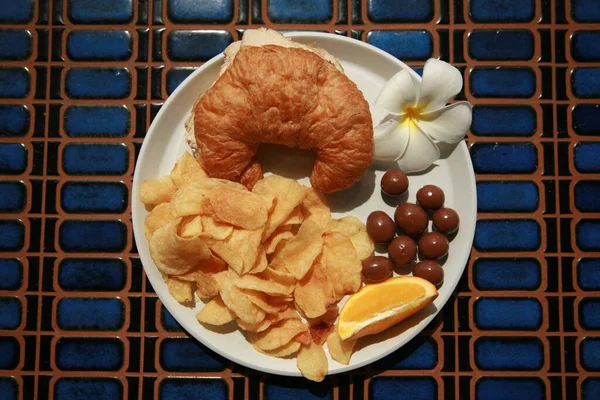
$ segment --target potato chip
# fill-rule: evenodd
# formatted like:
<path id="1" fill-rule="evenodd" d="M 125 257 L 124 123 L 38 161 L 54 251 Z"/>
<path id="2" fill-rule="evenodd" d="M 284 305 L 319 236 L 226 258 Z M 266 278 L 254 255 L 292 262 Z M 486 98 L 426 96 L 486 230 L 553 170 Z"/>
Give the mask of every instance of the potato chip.
<path id="1" fill-rule="evenodd" d="M 201 235 L 203 230 L 202 226 L 201 217 L 199 215 L 194 217 L 190 216 L 182 219 L 180 230 L 180 235 L 184 238 L 188 238 L 197 237 Z"/>
<path id="2" fill-rule="evenodd" d="M 308 331 L 308 326 L 304 324 L 301 320 L 293 319 L 286 319 L 272 326 L 268 329 L 259 333 L 248 333 L 248 340 L 253 346 L 265 351 L 274 350 L 287 344 L 293 340 L 297 335 Z"/>
<path id="3" fill-rule="evenodd" d="M 146 238 L 149 240 L 155 231 L 169 222 L 175 219 L 171 213 L 170 203 L 161 203 L 152 209 L 148 214 L 145 219 L 144 224 L 144 230 Z"/>
<path id="4" fill-rule="evenodd" d="M 334 360 L 342 364 L 347 365 L 349 364 L 356 342 L 356 340 L 349 340 L 343 341 L 337 331 L 337 326 L 335 326 L 333 330 L 327 339 L 327 344 L 330 356 Z"/>
<path id="5" fill-rule="evenodd" d="M 254 265 L 248 272 L 248 274 L 257 274 L 262 272 L 268 267 L 268 263 L 267 259 L 266 254 L 263 249 L 259 249 L 259 253 Z"/>
<path id="6" fill-rule="evenodd" d="M 322 227 L 326 227 L 331 219 L 331 215 L 329 207 L 323 195 L 318 192 L 313 188 L 309 188 L 307 195 L 302 202 L 301 207 L 301 211 L 305 220 L 312 220 Z"/>
<path id="7" fill-rule="evenodd" d="M 176 186 L 170 176 L 163 176 L 158 178 L 143 181 L 140 187 L 140 201 L 148 208 L 152 208 L 158 204 L 170 202 L 176 191 Z"/>
<path id="8" fill-rule="evenodd" d="M 329 305 L 335 302 L 336 298 L 333 284 L 326 272 L 322 262 L 319 257 L 315 262 L 312 268 L 306 276 L 295 285 L 294 298 L 297 306 L 304 314 L 308 318 L 316 318 L 326 313 Z"/>
<path id="9" fill-rule="evenodd" d="M 169 293 L 180 303 L 187 303 L 193 301 L 192 282 L 183 281 L 176 278 L 171 277 L 167 277 L 166 282 Z"/>
<path id="10" fill-rule="evenodd" d="M 326 226 L 325 231 L 329 231 L 340 232 L 349 238 L 354 246 L 357 254 L 360 260 L 363 260 L 370 256 L 373 252 L 375 247 L 373 240 L 369 236 L 366 230 L 366 226 L 357 218 L 353 216 L 348 216 L 343 218 L 335 220 L 331 220 Z"/>
<path id="11" fill-rule="evenodd" d="M 263 235 L 263 241 L 272 234 L 302 201 L 305 197 L 308 189 L 292 179 L 285 178 L 277 175 L 271 175 L 259 181 L 254 186 L 253 193 L 264 195 L 272 195 L 275 199 L 273 208 L 266 223 Z"/>
<path id="12" fill-rule="evenodd" d="M 297 366 L 303 376 L 308 379 L 317 382 L 321 382 L 326 376 L 328 369 L 328 361 L 325 352 L 321 346 L 314 343 L 312 343 L 307 346 L 302 346 L 297 355 Z"/>
<path id="13" fill-rule="evenodd" d="M 246 230 L 234 229 L 229 237 L 225 240 L 221 241 L 209 242 L 209 248 L 228 264 L 238 275 L 242 275 L 248 272 L 254 267 L 258 256 L 262 248 L 260 245 L 262 229 L 252 231 Z"/>
<path id="14" fill-rule="evenodd" d="M 189 152 L 185 152 L 179 160 L 175 164 L 170 174 L 170 176 L 176 187 L 181 187 L 187 182 L 196 180 L 207 177 L 207 175 L 200 165 Z"/>
<path id="15" fill-rule="evenodd" d="M 269 267 L 264 270 L 264 272 L 260 274 L 260 278 L 268 280 L 273 281 L 285 286 L 294 286 L 296 282 L 295 278 L 289 273 L 285 271 L 279 271 Z"/>
<path id="16" fill-rule="evenodd" d="M 265 248 L 266 254 L 270 254 L 274 253 L 278 245 L 294 237 L 295 235 L 293 232 L 293 225 L 282 225 L 277 228 L 273 233 L 263 244 Z"/>
<path id="17" fill-rule="evenodd" d="M 219 221 L 215 221 L 211 216 L 203 215 L 199 216 L 202 226 L 202 232 L 200 236 L 208 240 L 214 240 L 219 241 L 227 239 L 232 233 L 234 228 L 230 225 Z"/>
<path id="18" fill-rule="evenodd" d="M 176 217 L 181 217 L 212 214 L 212 207 L 210 201 L 206 195 L 207 189 L 203 187 L 202 182 L 204 180 L 188 181 L 176 191 L 171 200 L 171 213 Z"/>
<path id="19" fill-rule="evenodd" d="M 235 281 L 236 286 L 241 289 L 254 290 L 275 296 L 288 295 L 292 293 L 294 289 L 294 287 L 290 285 L 284 285 L 278 282 L 261 279 L 261 277 L 253 275 L 244 275 Z"/>
<path id="20" fill-rule="evenodd" d="M 149 243 L 150 254 L 158 269 L 162 272 L 169 275 L 178 275 L 183 274 L 189 271 L 198 264 L 200 260 L 209 258 L 211 254 L 204 241 L 200 237 L 186 238 L 181 237 L 178 231 L 181 218 L 170 222 L 157 230 L 153 235 Z"/>
<path id="21" fill-rule="evenodd" d="M 293 275 L 298 280 L 302 279 L 310 269 L 316 257 L 321 253 L 322 247 L 322 239 L 323 229 L 312 221 L 306 221 L 300 228 L 297 235 L 285 243 L 275 255 L 271 264 L 274 269 L 284 269 Z"/>
<path id="22" fill-rule="evenodd" d="M 213 276 L 219 287 L 219 293 L 223 301 L 232 312 L 234 312 L 239 319 L 249 324 L 257 324 L 263 321 L 266 314 L 249 299 L 235 284 L 239 277 L 233 272 L 229 270 L 227 271 L 221 272 Z"/>
<path id="23" fill-rule="evenodd" d="M 275 314 L 281 311 L 282 306 L 275 306 L 270 304 L 269 296 L 262 292 L 248 289 L 242 289 L 243 293 L 247 295 L 251 302 L 253 303 L 267 313 L 271 314 Z"/>
<path id="24" fill-rule="evenodd" d="M 282 223 L 280 226 L 293 225 L 299 225 L 303 223 L 304 217 L 301 210 L 300 206 L 299 206 L 294 209 Z"/>
<path id="25" fill-rule="evenodd" d="M 309 345 L 312 341 L 311 335 L 309 331 L 306 331 L 298 335 L 294 338 L 294 341 L 296 341 L 304 345 Z"/>
<path id="26" fill-rule="evenodd" d="M 339 314 L 339 307 L 336 305 L 332 305 L 327 308 L 327 312 L 317 318 L 307 319 L 310 326 L 321 324 L 319 323 L 333 324 L 336 320 Z"/>
<path id="27" fill-rule="evenodd" d="M 316 325 L 310 327 L 310 334 L 313 342 L 319 345 L 323 345 L 334 328 L 334 324 L 328 323 L 323 322 Z"/>
<path id="28" fill-rule="evenodd" d="M 211 253 L 210 257 L 201 260 L 195 267 L 199 269 L 203 272 L 210 275 L 216 273 L 221 272 L 227 269 L 227 265 L 225 261 L 224 261 L 218 257 Z"/>
<path id="29" fill-rule="evenodd" d="M 197 283 L 196 284 L 196 292 L 200 298 L 210 298 L 216 296 L 218 293 L 218 286 L 216 280 L 210 275 L 223 271 L 227 269 L 227 265 L 225 262 L 211 254 L 209 258 L 201 260 L 192 270 L 184 274 L 176 276 L 178 279 Z"/>
<path id="30" fill-rule="evenodd" d="M 199 298 L 211 298 L 219 294 L 219 287 L 217 282 L 215 278 L 211 275 L 205 273 L 201 271 L 197 272 L 195 281 L 196 285 L 196 293 Z"/>
<path id="31" fill-rule="evenodd" d="M 246 190 L 241 190 L 225 186 L 218 186 L 207 192 L 207 195 L 213 208 L 213 215 L 219 220 L 243 229 L 254 230 L 263 227 L 267 220 L 268 214 L 271 209 L 273 201 L 273 197 L 269 195 L 261 195 L 250 192 Z"/>
<path id="32" fill-rule="evenodd" d="M 356 292 L 360 288 L 362 280 L 361 281 L 362 264 L 358 257 L 351 241 L 343 234 L 336 232 L 326 232 L 323 236 L 323 251 L 322 262 L 325 268 L 325 273 L 333 284 L 335 295 L 337 300 L 347 294 Z"/>
<path id="33" fill-rule="evenodd" d="M 221 298 L 217 296 L 209 302 L 196 314 L 196 318 L 199 322 L 215 326 L 221 326 L 235 320 L 235 315 L 224 303 Z"/>
<path id="34" fill-rule="evenodd" d="M 268 351 L 261 350 L 260 348 L 255 347 L 256 350 L 270 356 L 275 357 L 281 358 L 290 356 L 298 352 L 302 344 L 295 341 L 293 341 L 281 347 L 274 350 Z"/>

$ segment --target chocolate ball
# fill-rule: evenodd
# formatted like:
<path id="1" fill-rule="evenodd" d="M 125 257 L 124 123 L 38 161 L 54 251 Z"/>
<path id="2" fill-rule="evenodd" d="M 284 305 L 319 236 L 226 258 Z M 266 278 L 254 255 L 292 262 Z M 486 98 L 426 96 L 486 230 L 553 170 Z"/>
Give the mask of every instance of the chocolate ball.
<path id="1" fill-rule="evenodd" d="M 419 236 L 427 229 L 428 223 L 428 217 L 424 210 L 419 206 L 413 203 L 405 203 L 397 206 L 394 216 L 395 221 L 399 229 L 406 234 L 414 238 Z"/>
<path id="2" fill-rule="evenodd" d="M 368 216 L 366 225 L 368 234 L 375 242 L 380 243 L 386 243 L 392 240 L 395 235 L 396 227 L 394 222 L 385 212 L 379 211 L 374 211 Z"/>
<path id="3" fill-rule="evenodd" d="M 410 237 L 405 235 L 401 235 L 393 239 L 388 246 L 388 255 L 391 260 L 395 265 L 400 266 L 408 266 L 415 260 L 417 252 L 417 247 L 415 241 Z"/>
<path id="4" fill-rule="evenodd" d="M 436 260 L 444 256 L 448 253 L 449 245 L 448 239 L 442 234 L 438 232 L 431 232 L 427 233 L 421 237 L 418 243 L 419 252 L 424 258 L 429 259 Z"/>
<path id="5" fill-rule="evenodd" d="M 444 272 L 442 268 L 436 261 L 430 260 L 425 260 L 420 262 L 414 267 L 413 272 L 413 276 L 419 277 L 428 281 L 436 286 L 440 286 L 443 282 L 444 278 Z"/>
<path id="6" fill-rule="evenodd" d="M 433 223 L 437 231 L 446 234 L 450 234 L 455 232 L 458 228 L 460 220 L 458 213 L 454 210 L 450 208 L 441 208 L 434 213 L 432 219 L 433 219 Z"/>
<path id="7" fill-rule="evenodd" d="M 385 173 L 382 178 L 381 183 L 381 188 L 384 194 L 391 196 L 399 196 L 405 193 L 408 188 L 409 184 L 408 178 L 405 173 L 399 170 L 390 170 Z"/>
<path id="8" fill-rule="evenodd" d="M 362 274 L 366 281 L 375 283 L 380 282 L 386 279 L 392 275 L 393 266 L 391 261 L 387 257 L 381 256 L 371 256 L 362 261 Z"/>
<path id="9" fill-rule="evenodd" d="M 426 185 L 421 188 L 417 193 L 417 201 L 419 205 L 423 208 L 427 210 L 436 210 L 442 207 L 444 203 L 445 199 L 445 195 L 442 189 L 437 186 L 433 185 Z"/>

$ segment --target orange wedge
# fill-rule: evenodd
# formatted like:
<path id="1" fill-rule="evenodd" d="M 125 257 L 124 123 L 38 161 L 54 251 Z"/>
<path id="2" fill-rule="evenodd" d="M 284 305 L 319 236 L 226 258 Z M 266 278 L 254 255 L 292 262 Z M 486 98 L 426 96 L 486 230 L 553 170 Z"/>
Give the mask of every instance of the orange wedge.
<path id="1" fill-rule="evenodd" d="M 378 333 L 387 329 L 414 314 L 428 305 L 437 297 L 438 293 L 434 285 L 425 279 L 409 276 L 402 276 L 389 279 L 380 283 L 367 285 L 348 299 L 339 315 L 338 332 L 342 340 L 355 339 L 364 336 Z"/>

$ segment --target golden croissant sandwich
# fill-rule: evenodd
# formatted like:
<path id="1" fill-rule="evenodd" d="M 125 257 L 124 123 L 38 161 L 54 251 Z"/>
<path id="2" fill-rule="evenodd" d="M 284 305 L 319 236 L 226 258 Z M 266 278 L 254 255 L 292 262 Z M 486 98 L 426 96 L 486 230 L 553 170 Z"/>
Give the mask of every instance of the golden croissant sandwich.
<path id="1" fill-rule="evenodd" d="M 261 166 L 253 159 L 259 143 L 270 143 L 315 150 L 316 158 L 310 180 L 313 187 L 321 192 L 330 193 L 347 188 L 362 177 L 370 164 L 373 151 L 373 129 L 369 106 L 359 89 L 344 73 L 337 60 L 325 51 L 291 41 L 272 29 L 246 30 L 242 41 L 234 42 L 224 52 L 226 58 L 219 77 L 213 85 L 199 97 L 186 124 L 188 142 L 194 151 L 196 157 L 209 176 L 241 182 L 251 188 L 262 175 Z"/>

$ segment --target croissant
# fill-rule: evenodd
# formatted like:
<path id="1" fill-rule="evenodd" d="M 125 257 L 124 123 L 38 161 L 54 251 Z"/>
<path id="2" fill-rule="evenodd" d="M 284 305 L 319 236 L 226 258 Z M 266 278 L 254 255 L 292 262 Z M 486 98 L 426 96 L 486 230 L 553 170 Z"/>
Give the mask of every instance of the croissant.
<path id="1" fill-rule="evenodd" d="M 186 124 L 190 140 L 195 148 L 195 156 L 209 176 L 241 182 L 250 188 L 262 175 L 261 166 L 254 159 L 259 143 L 269 143 L 315 150 L 316 156 L 310 180 L 313 187 L 323 193 L 335 192 L 349 187 L 363 176 L 371 162 L 373 150 L 373 128 L 369 106 L 359 89 L 342 71 L 336 60 L 326 52 L 295 43 L 274 31 L 262 29 L 257 31 L 246 31 L 243 43 L 235 42 L 225 52 L 227 58 L 219 77 L 211 87 L 199 97 Z"/>

